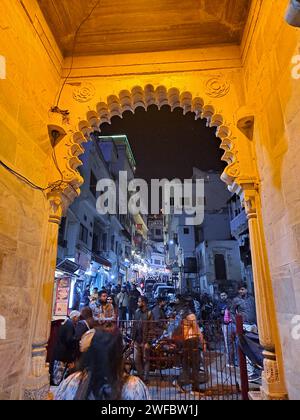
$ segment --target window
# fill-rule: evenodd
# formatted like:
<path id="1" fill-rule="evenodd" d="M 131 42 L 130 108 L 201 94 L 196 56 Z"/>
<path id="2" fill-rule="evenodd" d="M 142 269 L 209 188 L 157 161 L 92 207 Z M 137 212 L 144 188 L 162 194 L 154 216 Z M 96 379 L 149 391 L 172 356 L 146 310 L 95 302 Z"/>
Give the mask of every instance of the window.
<path id="1" fill-rule="evenodd" d="M 84 225 L 80 224 L 80 228 L 79 239 L 86 244 L 87 244 L 88 240 L 88 230 Z"/>
<path id="2" fill-rule="evenodd" d="M 173 206 L 174 206 L 175 201 L 173 196 L 172 198 L 171 196 L 170 201 L 170 205 Z"/>
<path id="3" fill-rule="evenodd" d="M 162 234 L 162 230 L 160 229 L 156 229 L 155 232 L 156 236 L 161 236 Z"/>
<path id="4" fill-rule="evenodd" d="M 160 260 L 154 260 L 154 264 L 157 265 L 161 265 L 160 262 Z"/>
<path id="5" fill-rule="evenodd" d="M 225 258 L 223 254 L 216 254 L 214 259 L 215 267 L 215 272 L 216 280 L 227 280 L 227 274 Z"/>
<path id="6" fill-rule="evenodd" d="M 91 170 L 90 181 L 90 190 L 92 193 L 95 198 L 96 196 L 96 190 L 97 184 L 97 180 L 93 172 Z"/>
<path id="7" fill-rule="evenodd" d="M 184 228 L 184 235 L 189 235 L 190 233 L 190 229 L 188 228 Z"/>

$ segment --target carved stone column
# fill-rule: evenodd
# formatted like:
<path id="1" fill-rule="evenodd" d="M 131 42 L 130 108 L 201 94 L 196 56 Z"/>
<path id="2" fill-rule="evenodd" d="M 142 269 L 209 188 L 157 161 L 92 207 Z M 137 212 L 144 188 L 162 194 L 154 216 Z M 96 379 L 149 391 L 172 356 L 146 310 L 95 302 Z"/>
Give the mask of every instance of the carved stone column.
<path id="1" fill-rule="evenodd" d="M 24 399 L 29 400 L 35 400 L 46 399 L 49 391 L 50 384 L 48 367 L 46 364 L 47 344 L 49 335 L 53 297 L 53 291 L 57 252 L 57 247 L 58 231 L 62 213 L 62 203 L 59 194 L 51 196 L 49 200 L 50 208 L 48 224 L 43 246 L 43 252 L 41 264 L 41 278 L 37 293 L 38 297 L 34 335 L 32 344 L 31 367 L 29 375 L 27 378 L 24 393 Z"/>
<path id="2" fill-rule="evenodd" d="M 264 400 L 282 400 L 288 398 L 285 384 L 281 345 L 279 337 L 271 278 L 262 221 L 261 206 L 260 197 L 257 184 L 251 183 L 242 185 L 242 197 L 249 223 L 249 228 L 253 266 L 253 270 L 257 313 L 260 341 L 264 349 L 264 364 L 263 381 L 261 389 L 261 395 Z"/>
<path id="3" fill-rule="evenodd" d="M 25 381 L 24 390 L 24 399 L 31 400 L 47 399 L 50 385 L 49 370 L 46 364 L 47 345 L 49 336 L 51 323 L 54 283 L 56 265 L 59 227 L 62 216 L 73 201 L 80 193 L 79 188 L 83 181 L 76 169 L 81 163 L 77 156 L 84 150 L 80 147 L 81 142 L 85 141 L 82 135 L 75 133 L 60 142 L 56 147 L 57 164 L 50 175 L 50 187 L 47 196 L 49 205 L 48 222 L 45 232 L 39 260 L 39 275 L 40 279 L 37 288 L 37 300 L 35 306 L 31 361 L 30 371 Z"/>

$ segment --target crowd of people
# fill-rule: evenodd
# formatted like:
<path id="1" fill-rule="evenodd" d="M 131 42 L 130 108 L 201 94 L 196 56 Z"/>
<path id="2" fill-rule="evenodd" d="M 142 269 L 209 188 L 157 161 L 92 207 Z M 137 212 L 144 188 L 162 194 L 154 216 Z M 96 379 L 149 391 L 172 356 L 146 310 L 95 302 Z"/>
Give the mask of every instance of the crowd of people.
<path id="1" fill-rule="evenodd" d="M 114 290 L 98 289 L 94 288 L 91 294 L 88 288 L 84 295 L 84 305 L 80 311 L 72 311 L 60 327 L 50 366 L 52 385 L 59 385 L 56 399 L 146 399 L 150 396 L 147 387 L 149 382 L 151 345 L 167 338 L 179 341 L 182 351 L 181 372 L 175 384 L 181 387 L 190 383 L 193 392 L 199 392 L 199 375 L 201 359 L 209 344 L 203 325 L 211 320 L 217 320 L 222 327 L 226 355 L 229 366 L 237 365 L 237 341 L 231 339 L 236 333 L 236 314 L 242 315 L 245 331 L 257 332 L 255 305 L 254 299 L 248 292 L 246 284 L 240 284 L 237 298 L 229 299 L 227 292 L 222 292 L 216 300 L 208 296 L 186 295 L 177 295 L 175 302 L 170 303 L 166 297 L 159 298 L 153 307 L 149 306 L 147 298 L 139 293 L 135 285 L 125 285 Z M 131 347 L 133 355 L 135 376 L 129 375 L 133 370 L 125 371 L 124 366 L 124 337 L 123 330 L 130 334 Z M 249 381 L 259 380 L 260 370 L 248 358 Z"/>

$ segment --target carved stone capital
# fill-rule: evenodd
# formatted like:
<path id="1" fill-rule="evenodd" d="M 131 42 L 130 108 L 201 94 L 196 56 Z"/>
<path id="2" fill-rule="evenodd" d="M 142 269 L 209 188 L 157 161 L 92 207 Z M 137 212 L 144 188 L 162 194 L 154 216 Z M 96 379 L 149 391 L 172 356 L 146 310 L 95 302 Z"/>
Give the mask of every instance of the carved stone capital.
<path id="1" fill-rule="evenodd" d="M 53 161 L 52 170 L 49 179 L 49 186 L 47 194 L 50 205 L 50 222 L 59 224 L 62 216 L 66 211 L 69 206 L 80 193 L 80 187 L 83 183 L 83 179 L 80 175 L 77 169 L 82 163 L 78 157 L 85 152 L 81 144 L 86 141 L 86 140 L 82 133 L 70 131 L 69 133 L 59 137 L 59 141 L 54 144 L 53 149 Z M 60 132 L 63 132 L 62 127 Z"/>
<path id="2" fill-rule="evenodd" d="M 57 190 L 56 192 L 51 192 L 53 193 L 48 194 L 49 203 L 50 205 L 49 222 L 52 223 L 60 225 L 63 210 L 62 201 L 62 196 L 61 192 Z"/>
<path id="3" fill-rule="evenodd" d="M 252 219 L 253 218 L 257 218 L 257 191 L 253 185 L 253 189 L 247 189 L 243 191 L 242 198 L 242 203 L 245 209 L 248 220 Z"/>

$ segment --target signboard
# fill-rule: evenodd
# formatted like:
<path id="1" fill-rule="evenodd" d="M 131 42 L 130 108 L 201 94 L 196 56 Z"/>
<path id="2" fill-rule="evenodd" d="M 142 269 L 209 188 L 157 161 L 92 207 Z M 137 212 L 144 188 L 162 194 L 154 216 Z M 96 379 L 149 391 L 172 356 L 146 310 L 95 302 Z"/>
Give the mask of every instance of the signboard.
<path id="1" fill-rule="evenodd" d="M 62 278 L 57 280 L 56 295 L 54 310 L 54 316 L 67 316 L 68 314 L 69 298 L 71 282 L 70 278 Z"/>

